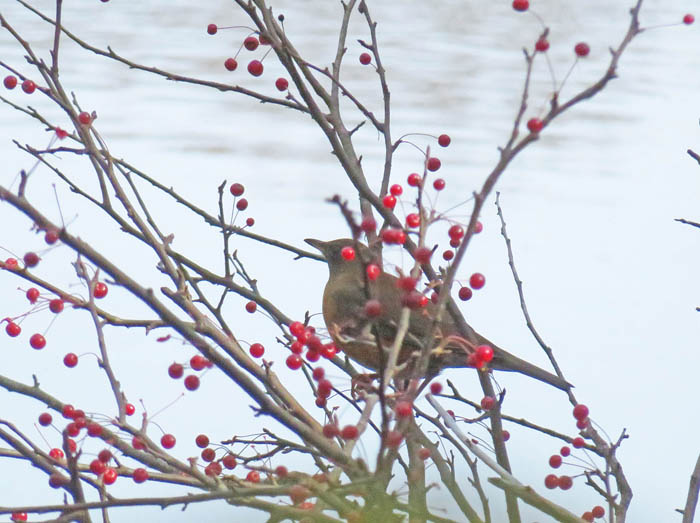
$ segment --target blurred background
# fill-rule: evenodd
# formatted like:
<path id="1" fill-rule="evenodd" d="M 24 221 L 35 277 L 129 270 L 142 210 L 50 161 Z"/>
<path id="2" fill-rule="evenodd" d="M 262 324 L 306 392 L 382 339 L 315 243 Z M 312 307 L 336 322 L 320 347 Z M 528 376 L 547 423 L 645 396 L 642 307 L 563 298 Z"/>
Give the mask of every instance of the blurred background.
<path id="1" fill-rule="evenodd" d="M 635 494 L 629 521 L 676 521 L 685 501 L 689 477 L 698 455 L 697 377 L 700 231 L 673 219 L 699 220 L 700 169 L 685 149 L 700 149 L 699 45 L 698 26 L 677 26 L 641 33 L 621 59 L 618 75 L 601 94 L 558 118 L 509 166 L 498 187 L 530 313 L 591 416 L 615 441 L 624 428 L 630 435 L 618 453 Z M 112 151 L 216 215 L 221 181 L 244 183 L 250 207 L 235 223 L 255 217 L 254 231 L 300 245 L 305 237 L 331 239 L 349 234 L 340 214 L 323 200 L 338 193 L 357 208 L 357 201 L 324 136 L 307 116 L 230 93 L 170 82 L 94 55 L 64 39 L 61 48 L 62 80 L 84 110 L 97 112 L 95 125 Z M 522 46 L 532 47 L 542 29 L 534 15 L 513 12 L 509 1 L 485 2 L 368 2 L 378 28 L 380 51 L 391 90 L 393 139 L 407 133 L 450 134 L 453 144 L 443 150 L 427 137 L 413 137 L 416 144 L 437 149 L 447 186 L 435 204 L 440 212 L 467 201 L 497 162 L 499 145 L 506 143 L 519 104 L 525 71 Z M 263 76 L 254 79 L 244 68 L 265 50 L 241 51 L 236 72 L 225 71 L 223 61 L 234 55 L 249 31 L 239 28 L 207 36 L 206 25 L 250 25 L 232 2 L 108 2 L 77 0 L 65 4 L 64 26 L 91 44 L 113 50 L 136 62 L 203 79 L 233 83 L 272 95 L 281 69 L 268 55 Z M 262 419 L 254 418 L 247 398 L 216 370 L 205 374 L 199 391 L 181 396 L 183 385 L 167 378 L 168 363 L 188 360 L 195 352 L 176 341 L 155 343 L 160 333 L 107 329 L 113 364 L 130 401 L 151 414 L 176 401 L 153 420 L 179 439 L 173 453 L 182 458 L 198 454 L 193 436 L 203 431 L 214 441 L 259 432 Z M 95 333 L 86 313 L 66 309 L 48 331 L 45 351 L 29 349 L 28 335 L 46 330 L 52 318 L 48 310 L 25 319 L 20 339 L 0 338 L 1 373 L 29 384 L 34 374 L 45 390 L 88 411 L 114 416 L 107 383 L 95 364 Z M 588 42 L 592 53 L 577 64 L 561 93 L 562 101 L 599 79 L 628 27 L 630 2 L 533 0 L 530 7 L 550 26 L 549 59 L 558 85 L 574 62 L 573 45 Z M 485 230 L 472 242 L 459 277 L 465 281 L 473 271 L 485 273 L 487 284 L 462 306 L 471 324 L 501 346 L 544 367 L 548 361 L 525 327 L 492 198 L 481 217 Z M 29 180 L 28 198 L 60 223 L 56 194 L 68 227 L 156 291 L 168 283 L 155 268 L 156 258 L 70 192 L 43 166 Z M 326 267 L 240 238 L 233 243 L 262 293 L 295 319 L 319 311 Z M 320 67 L 331 64 L 342 11 L 338 1 L 276 1 L 274 11 L 285 15 L 285 30 L 302 55 Z M 516 375 L 495 374 L 507 392 L 503 411 L 575 436 L 577 430 L 565 395 Z M 175 233 L 174 246 L 212 269 L 222 271 L 222 246 L 215 230 L 141 184 L 164 233 Z M 0 109 L 0 184 L 16 187 L 17 172 L 34 164 L 12 141 L 43 148 L 51 139 L 41 124 L 4 105 Z M 227 315 L 240 340 L 263 343 L 282 378 L 310 406 L 314 400 L 299 374 L 284 368 L 285 349 L 275 343 L 278 330 L 261 314 L 247 315 L 243 300 L 231 295 Z M 562 444 L 508 423 L 513 473 L 542 492 L 549 458 Z M 2 505 L 61 502 L 62 493 L 50 490 L 45 476 L 22 463 L 5 460 Z M 344 75 L 346 86 L 373 111 L 381 113 L 381 91 L 372 67 L 359 65 L 357 37 L 369 41 L 369 32 L 356 12 L 351 25 Z M 186 509 L 113 509 L 112 521 L 129 521 L 136 513 L 153 521 L 231 520 L 231 509 L 220 501 Z M 30 235 L 31 222 L 2 204 L 0 246 L 16 254 L 44 249 L 43 236 Z M 53 30 L 18 3 L 7 3 L 1 12 L 47 62 Z M 37 273 L 82 295 L 68 248 L 44 251 Z M 14 421 L 32 437 L 39 437 L 33 424 L 42 410 L 36 402 L 0 390 L 0 418 Z M 643 26 L 677 23 L 698 4 L 692 0 L 646 1 L 640 18 Z M 382 139 L 367 125 L 354 135 L 368 177 L 377 188 L 383 161 Z M 553 82 L 546 61 L 537 56 L 526 118 L 545 115 Z M 545 493 L 578 515 L 603 502 L 578 477 L 572 490 Z M 26 312 L 25 285 L 6 275 L 0 279 L 3 318 Z M 33 106 L 55 124 L 70 129 L 67 119 L 38 92 L 28 96 L 17 89 L 0 93 L 17 104 Z M 153 317 L 114 285 L 102 305 L 128 318 Z M 403 145 L 395 157 L 392 182 L 405 184 L 406 175 L 422 167 L 421 153 Z M 0 57 L 43 85 L 6 31 L 0 33 Z M 62 155 L 56 165 L 92 191 L 95 178 L 86 160 Z M 145 489 L 122 477 L 110 490 L 120 497 L 173 493 L 163 486 Z M 444 373 L 476 402 L 482 397 L 472 371 Z M 449 517 L 457 515 L 447 493 L 437 492 L 431 507 Z M 67 370 L 61 362 L 66 351 L 81 354 L 79 367 Z M 579 474 L 586 458 L 570 461 L 556 473 Z M 451 219 L 465 219 L 472 208 L 470 201 L 449 212 Z M 238 511 L 235 518 L 264 522 L 263 513 Z M 58 444 L 58 432 L 42 429 L 47 449 Z M 358 413 L 343 405 L 340 423 L 354 423 Z M 548 521 L 546 516 L 523 507 L 524 521 Z M 499 519 L 500 493 L 490 490 L 495 521 Z M 372 441 L 355 452 L 373 462 Z M 348 126 L 361 122 L 360 116 L 346 105 Z M 52 1 L 32 3 L 53 18 Z M 307 466 L 285 457 L 288 468 Z M 349 383 L 325 365 L 340 385 Z M 279 429 L 271 420 L 263 419 L 262 426 Z M 474 413 L 451 405 L 459 415 Z M 460 483 L 468 490 L 466 469 Z M 158 426 L 148 433 L 160 439 Z M 447 244 L 442 232 L 433 239 Z"/>

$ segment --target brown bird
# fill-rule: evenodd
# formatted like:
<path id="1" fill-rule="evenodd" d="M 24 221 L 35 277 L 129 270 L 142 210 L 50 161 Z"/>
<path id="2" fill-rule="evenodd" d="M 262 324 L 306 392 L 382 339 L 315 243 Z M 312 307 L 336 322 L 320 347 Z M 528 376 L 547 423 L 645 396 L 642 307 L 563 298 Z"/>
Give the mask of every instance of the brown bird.
<path id="1" fill-rule="evenodd" d="M 420 299 L 420 295 L 398 278 L 381 271 L 374 281 L 368 280 L 366 264 L 374 258 L 369 248 L 350 239 L 339 239 L 327 242 L 313 239 L 304 240 L 322 253 L 329 266 L 329 278 L 323 294 L 323 317 L 330 335 L 337 346 L 354 361 L 377 372 L 386 362 L 386 358 L 376 344 L 377 336 L 385 349 L 391 348 L 398 327 L 403 306 L 411 301 L 409 294 Z M 474 331 L 477 344 L 468 342 L 472 333 L 462 332 L 446 310 L 434 332 L 434 347 L 431 354 L 426 378 L 431 378 L 447 367 L 468 367 L 468 355 L 474 352 L 475 345 L 489 345 L 493 350 L 493 358 L 487 366 L 493 369 L 518 372 L 566 391 L 572 386 L 561 378 L 509 353 Z M 410 315 L 410 323 L 399 354 L 398 363 L 405 365 L 404 371 L 409 371 L 411 362 L 417 358 L 436 313 L 436 306 L 428 300 L 427 304 L 414 303 Z M 346 246 L 359 250 L 353 259 L 348 260 L 340 253 Z"/>

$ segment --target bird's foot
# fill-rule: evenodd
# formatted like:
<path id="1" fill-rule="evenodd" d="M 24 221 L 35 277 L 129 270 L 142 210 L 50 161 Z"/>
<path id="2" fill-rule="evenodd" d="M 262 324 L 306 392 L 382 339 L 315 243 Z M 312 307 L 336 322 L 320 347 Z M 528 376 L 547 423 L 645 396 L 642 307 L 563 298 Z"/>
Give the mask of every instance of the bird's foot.
<path id="1" fill-rule="evenodd" d="M 351 384 L 351 392 L 353 399 L 363 398 L 369 393 L 376 393 L 377 389 L 373 385 L 374 380 L 379 379 L 379 374 L 375 373 L 366 373 L 364 374 L 358 374 L 352 377 Z"/>

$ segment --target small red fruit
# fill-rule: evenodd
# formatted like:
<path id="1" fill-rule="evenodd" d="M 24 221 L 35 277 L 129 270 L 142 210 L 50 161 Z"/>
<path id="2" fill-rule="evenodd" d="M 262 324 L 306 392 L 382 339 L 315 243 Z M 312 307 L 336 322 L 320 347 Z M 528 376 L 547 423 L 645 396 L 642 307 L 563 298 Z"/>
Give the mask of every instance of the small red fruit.
<path id="1" fill-rule="evenodd" d="M 574 407 L 573 411 L 573 415 L 575 419 L 580 420 L 586 419 L 589 415 L 589 408 L 584 404 L 579 404 Z"/>
<path id="2" fill-rule="evenodd" d="M 146 447 L 145 443 L 139 438 L 139 437 L 135 436 L 132 439 L 132 447 L 137 450 L 144 450 Z"/>
<path id="3" fill-rule="evenodd" d="M 45 426 L 49 426 L 52 422 L 52 417 L 50 413 L 45 412 L 41 414 L 40 414 L 38 418 L 38 421 L 40 425 Z"/>
<path id="4" fill-rule="evenodd" d="M 545 477 L 545 484 L 546 488 L 550 489 L 554 489 L 558 487 L 559 485 L 559 479 L 556 475 L 552 474 L 550 474 Z"/>
<path id="5" fill-rule="evenodd" d="M 589 511 L 582 513 L 581 519 L 582 519 L 588 522 L 593 522 L 594 518 L 591 512 Z"/>
<path id="6" fill-rule="evenodd" d="M 547 39 L 545 38 L 541 38 L 536 41 L 535 47 L 536 51 L 541 52 L 545 52 L 549 49 L 550 45 Z"/>
<path id="7" fill-rule="evenodd" d="M 209 24 L 207 27 L 207 33 L 210 35 L 214 35 L 217 33 L 218 29 L 217 25 L 215 24 Z"/>
<path id="8" fill-rule="evenodd" d="M 414 252 L 414 256 L 417 261 L 422 264 L 428 264 L 432 256 L 432 250 L 426 247 L 418 247 Z"/>
<path id="9" fill-rule="evenodd" d="M 36 84 L 31 80 L 27 80 L 22 81 L 21 87 L 24 92 L 28 94 L 32 94 L 35 90 L 36 88 Z"/>
<path id="10" fill-rule="evenodd" d="M 693 24 L 694 20 L 694 15 L 690 14 L 686 14 L 683 18 L 683 23 L 687 25 L 689 25 Z"/>
<path id="11" fill-rule="evenodd" d="M 487 345 L 478 345 L 475 352 L 477 359 L 487 363 L 493 359 L 494 352 L 491 346 Z"/>
<path id="12" fill-rule="evenodd" d="M 575 54 L 579 57 L 583 57 L 587 56 L 590 52 L 590 48 L 589 45 L 583 42 L 581 42 L 576 44 L 574 48 Z"/>
<path id="13" fill-rule="evenodd" d="M 559 479 L 559 486 L 562 490 L 566 490 L 570 489 L 573 485 L 573 481 L 571 477 L 569 476 L 561 476 Z"/>
<path id="14" fill-rule="evenodd" d="M 297 370 L 303 365 L 303 361 L 301 357 L 296 354 L 292 354 L 287 357 L 286 362 L 287 367 L 291 369 L 292 370 Z"/>
<path id="15" fill-rule="evenodd" d="M 342 439 L 349 440 L 355 439 L 358 437 L 359 433 L 358 429 L 356 425 L 347 425 L 341 430 L 340 435 Z"/>
<path id="16" fill-rule="evenodd" d="M 14 522 L 22 522 L 27 521 L 28 517 L 26 512 L 15 512 L 11 514 L 11 521 Z"/>
<path id="17" fill-rule="evenodd" d="M 409 186 L 416 187 L 420 186 L 422 182 L 422 180 L 419 174 L 417 173 L 411 173 L 407 178 L 407 182 Z"/>
<path id="18" fill-rule="evenodd" d="M 168 368 L 168 373 L 170 377 L 174 379 L 178 379 L 182 377 L 184 373 L 184 366 L 178 363 L 172 363 Z"/>
<path id="19" fill-rule="evenodd" d="M 253 483 L 259 483 L 260 481 L 260 474 L 259 472 L 255 470 L 250 470 L 252 471 L 249 471 L 246 477 L 246 480 Z"/>
<path id="20" fill-rule="evenodd" d="M 176 442 L 176 438 L 171 434 L 166 434 L 161 437 L 161 445 L 166 449 L 170 449 L 174 447 Z"/>
<path id="21" fill-rule="evenodd" d="M 560 452 L 561 456 L 566 457 L 567 457 L 570 455 L 571 451 L 569 447 L 567 446 L 563 446 L 560 450 Z"/>
<path id="22" fill-rule="evenodd" d="M 244 39 L 244 40 L 243 44 L 246 49 L 250 51 L 254 51 L 258 47 L 259 43 L 258 39 L 253 36 L 249 36 Z"/>
<path id="23" fill-rule="evenodd" d="M 245 308 L 247 312 L 251 313 L 251 314 L 255 312 L 257 308 L 257 303 L 253 301 L 250 301 L 246 303 Z"/>
<path id="24" fill-rule="evenodd" d="M 230 192 L 234 197 L 238 197 L 242 195 L 245 191 L 245 187 L 240 183 L 233 183 L 230 187 Z"/>
<path id="25" fill-rule="evenodd" d="M 368 53 L 363 53 L 359 56 L 359 60 L 362 65 L 367 65 L 371 63 L 371 55 Z"/>
<path id="26" fill-rule="evenodd" d="M 469 279 L 470 285 L 471 287 L 476 290 L 483 288 L 485 284 L 485 277 L 480 273 L 475 273 L 470 276 L 470 281 Z"/>
<path id="27" fill-rule="evenodd" d="M 130 416 L 134 414 L 136 409 L 134 405 L 130 403 L 127 403 L 125 406 L 125 411 L 126 415 Z"/>
<path id="28" fill-rule="evenodd" d="M 222 471 L 222 468 L 219 462 L 213 462 L 208 464 L 205 468 L 205 473 L 207 476 L 214 477 L 220 475 Z"/>
<path id="29" fill-rule="evenodd" d="M 491 410 L 494 406 L 496 402 L 495 400 L 496 399 L 491 396 L 487 396 L 483 397 L 480 403 L 482 409 L 487 410 Z"/>
<path id="30" fill-rule="evenodd" d="M 604 517 L 605 513 L 605 509 L 601 506 L 595 506 L 591 511 L 592 515 L 596 518 L 600 518 Z"/>
<path id="31" fill-rule="evenodd" d="M 64 357 L 63 361 L 65 366 L 71 368 L 75 367 L 77 365 L 78 361 L 78 357 L 76 354 L 72 353 L 67 353 Z"/>
<path id="32" fill-rule="evenodd" d="M 374 264 L 369 264 L 366 269 L 367 276 L 370 281 L 372 281 L 376 280 L 379 276 L 381 272 L 381 270 L 378 265 Z"/>
<path id="33" fill-rule="evenodd" d="M 391 195 L 387 195 L 383 198 L 382 202 L 385 207 L 389 209 L 394 209 L 397 201 L 395 196 Z"/>
<path id="34" fill-rule="evenodd" d="M 582 448 L 585 446 L 585 442 L 583 438 L 581 437 L 577 437 L 572 440 L 572 444 L 574 448 Z"/>
<path id="35" fill-rule="evenodd" d="M 441 162 L 438 158 L 434 157 L 432 157 L 427 160 L 427 162 L 426 166 L 429 171 L 433 172 L 439 170 L 441 166 Z"/>
<path id="36" fill-rule="evenodd" d="M 263 356 L 265 350 L 263 345 L 259 343 L 255 343 L 250 346 L 249 351 L 251 355 L 255 358 L 259 358 Z"/>
<path id="37" fill-rule="evenodd" d="M 225 69 L 229 71 L 234 71 L 236 70 L 238 65 L 237 61 L 234 58 L 230 57 L 225 60 L 224 65 Z"/>
<path id="38" fill-rule="evenodd" d="M 453 259 L 454 255 L 454 251 L 450 250 L 445 250 L 442 255 L 442 256 L 445 261 L 449 261 Z"/>
<path id="39" fill-rule="evenodd" d="M 468 301 L 473 295 L 473 291 L 468 287 L 461 287 L 458 292 L 458 297 L 463 301 Z M 453 252 L 451 251 L 445 251 L 451 253 Z"/>
<path id="40" fill-rule="evenodd" d="M 388 448 L 398 448 L 402 443 L 404 438 L 403 434 L 399 431 L 395 430 L 390 430 L 385 437 L 385 442 Z"/>
<path id="41" fill-rule="evenodd" d="M 549 465 L 553 468 L 557 468 L 561 466 L 562 462 L 562 457 L 558 454 L 554 454 L 556 455 L 552 455 L 549 459 Z"/>
<path id="42" fill-rule="evenodd" d="M 90 125 L 92 122 L 92 117 L 88 112 L 84 111 L 83 111 L 79 113 L 78 118 L 79 122 L 83 125 Z"/>
<path id="43" fill-rule="evenodd" d="M 349 261 L 353 260 L 355 257 L 355 251 L 353 247 L 348 246 L 341 248 L 341 256 L 344 260 Z"/>
<path id="44" fill-rule="evenodd" d="M 46 231 L 44 239 L 46 243 L 50 245 L 55 244 L 59 237 L 59 233 L 55 229 L 51 229 Z M 66 132 L 57 128 L 56 133 L 59 137 L 60 138 L 59 130 L 65 133 Z M 67 137 L 67 132 L 66 135 Z"/>
<path id="45" fill-rule="evenodd" d="M 369 318 L 375 318 L 381 316 L 383 309 L 381 304 L 379 300 L 374 299 L 370 299 L 365 303 L 364 310 L 365 315 Z"/>
<path id="46" fill-rule="evenodd" d="M 526 11 L 529 7 L 529 1 L 527 0 L 513 0 L 512 6 L 514 10 L 521 12 L 522 12 Z"/>
<path id="47" fill-rule="evenodd" d="M 39 256 L 35 253 L 33 252 L 28 252 L 23 256 L 24 263 L 26 267 L 34 267 L 38 264 L 40 260 Z"/>
<path id="48" fill-rule="evenodd" d="M 190 366 L 193 370 L 198 371 L 203 370 L 207 365 L 207 360 L 201 355 L 198 354 L 193 356 L 190 360 Z"/>
<path id="49" fill-rule="evenodd" d="M 326 438 L 332 438 L 337 436 L 340 434 L 340 430 L 336 424 L 329 423 L 329 424 L 324 425 L 322 430 L 323 434 Z"/>
<path id="50" fill-rule="evenodd" d="M 132 473 L 132 478 L 135 483 L 139 484 L 144 482 L 149 479 L 149 475 L 146 469 L 142 468 L 135 468 Z"/>
<path id="51" fill-rule="evenodd" d="M 5 328 L 6 332 L 10 337 L 14 337 L 18 336 L 21 332 L 21 327 L 17 324 L 11 321 L 9 321 Z"/>
<path id="52" fill-rule="evenodd" d="M 46 345 L 46 340 L 44 336 L 40 334 L 36 333 L 37 334 L 33 334 L 30 338 L 30 346 L 35 349 L 38 350 L 43 349 Z"/>
<path id="53" fill-rule="evenodd" d="M 415 228 L 419 226 L 420 224 L 420 215 L 417 213 L 411 213 L 406 216 L 406 225 L 411 228 Z"/>
<path id="54" fill-rule="evenodd" d="M 94 297 L 98 299 L 104 298 L 107 295 L 108 291 L 108 287 L 105 283 L 101 282 L 97 282 L 94 287 Z"/>
<path id="55" fill-rule="evenodd" d="M 206 448 L 201 452 L 201 456 L 204 461 L 209 462 L 213 461 L 216 457 L 216 453 L 214 449 L 210 448 Z"/>
<path id="56" fill-rule="evenodd" d="M 3 85 L 9 90 L 14 89 L 16 86 L 18 82 L 17 77 L 16 77 L 12 75 L 9 75 L 4 78 Z"/>
<path id="57" fill-rule="evenodd" d="M 61 312 L 64 308 L 64 304 L 63 300 L 59 299 L 54 299 L 49 302 L 49 308 L 53 313 L 57 314 Z"/>
<path id="58" fill-rule="evenodd" d="M 198 389 L 200 385 L 200 380 L 197 376 L 193 375 L 189 375 L 185 378 L 184 382 L 185 388 L 190 391 L 193 391 Z"/>
<path id="59" fill-rule="evenodd" d="M 231 454 L 227 454 L 222 460 L 222 463 L 224 467 L 230 470 L 234 469 L 237 465 L 237 461 L 235 455 Z"/>
<path id="60" fill-rule="evenodd" d="M 364 217 L 360 225 L 360 227 L 362 231 L 367 233 L 375 231 L 376 227 L 376 221 L 370 216 L 366 216 L 368 217 Z"/>
<path id="61" fill-rule="evenodd" d="M 195 441 L 196 445 L 200 448 L 206 448 L 209 444 L 209 437 L 204 434 L 199 434 L 195 439 Z"/>
<path id="62" fill-rule="evenodd" d="M 103 430 L 103 427 L 98 423 L 96 423 L 92 422 L 94 423 L 89 423 L 87 426 L 87 431 L 89 436 L 94 437 L 98 437 L 102 434 Z"/>
<path id="63" fill-rule="evenodd" d="M 406 418 L 412 415 L 413 410 L 413 406 L 411 402 L 407 401 L 398 401 L 395 407 L 395 412 L 398 418 Z"/>
<path id="64" fill-rule="evenodd" d="M 543 126 L 544 125 L 542 120 L 538 118 L 532 118 L 528 120 L 527 124 L 527 128 L 533 133 L 538 133 L 542 130 Z"/>
<path id="65" fill-rule="evenodd" d="M 446 184 L 444 179 L 440 178 L 434 180 L 433 185 L 434 189 L 438 191 L 440 191 L 444 189 Z"/>
<path id="66" fill-rule="evenodd" d="M 102 476 L 102 480 L 105 485 L 110 485 L 114 483 L 115 483 L 116 479 L 117 479 L 118 475 L 115 469 L 109 467 L 103 472 Z"/>
<path id="67" fill-rule="evenodd" d="M 255 222 L 254 218 L 250 217 L 249 216 L 246 220 L 246 224 L 248 227 L 252 227 L 253 226 Z"/>
<path id="68" fill-rule="evenodd" d="M 111 451 L 107 449 L 102 449 L 98 454 L 98 459 L 104 463 L 108 463 L 111 459 L 112 455 Z"/>
<path id="69" fill-rule="evenodd" d="M 281 77 L 276 80 L 275 84 L 276 88 L 280 91 L 286 91 L 288 88 L 288 80 L 284 78 Z"/>
<path id="70" fill-rule="evenodd" d="M 418 454 L 419 458 L 423 460 L 424 460 L 428 459 L 431 455 L 431 450 L 425 447 L 423 447 L 419 449 Z"/>
<path id="71" fill-rule="evenodd" d="M 91 472 L 97 475 L 101 475 L 106 469 L 107 467 L 105 463 L 98 459 L 93 459 L 95 460 L 92 460 L 89 466 Z"/>
<path id="72" fill-rule="evenodd" d="M 252 60 L 247 67 L 248 72 L 253 76 L 258 77 L 262 75 L 264 68 L 262 63 L 258 60 Z"/>
<path id="73" fill-rule="evenodd" d="M 441 394 L 443 388 L 441 383 L 439 382 L 434 382 L 430 384 L 430 390 L 432 394 L 436 395 Z"/>
<path id="74" fill-rule="evenodd" d="M 503 441 L 505 442 L 509 440 L 510 438 L 510 434 L 507 430 L 503 430 L 502 433 Z"/>
<path id="75" fill-rule="evenodd" d="M 64 454 L 62 450 L 58 448 L 52 448 L 50 452 L 49 451 L 49 456 L 53 459 L 57 461 L 64 458 Z"/>
<path id="76" fill-rule="evenodd" d="M 243 198 L 242 198 L 236 202 L 236 207 L 239 211 L 243 211 L 248 208 L 248 203 L 247 199 Z"/>
<path id="77" fill-rule="evenodd" d="M 438 144 L 442 147 L 446 147 L 450 145 L 451 141 L 451 140 L 450 136 L 446 134 L 443 134 L 438 137 Z"/>
<path id="78" fill-rule="evenodd" d="M 397 184 L 393 184 L 390 188 L 390 191 L 391 195 L 395 196 L 399 196 L 403 193 L 403 189 L 401 185 Z"/>

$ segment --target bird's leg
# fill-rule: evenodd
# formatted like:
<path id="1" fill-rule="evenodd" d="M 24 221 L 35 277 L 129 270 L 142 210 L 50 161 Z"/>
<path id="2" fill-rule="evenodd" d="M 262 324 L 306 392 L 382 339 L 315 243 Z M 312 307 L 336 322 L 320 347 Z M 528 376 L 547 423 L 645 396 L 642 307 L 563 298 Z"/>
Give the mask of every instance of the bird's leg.
<path id="1" fill-rule="evenodd" d="M 379 374 L 375 373 L 365 373 L 363 374 L 357 374 L 351 378 L 351 394 L 354 400 L 364 397 L 368 393 L 377 393 L 377 388 L 373 386 L 373 381 L 379 378 Z"/>

